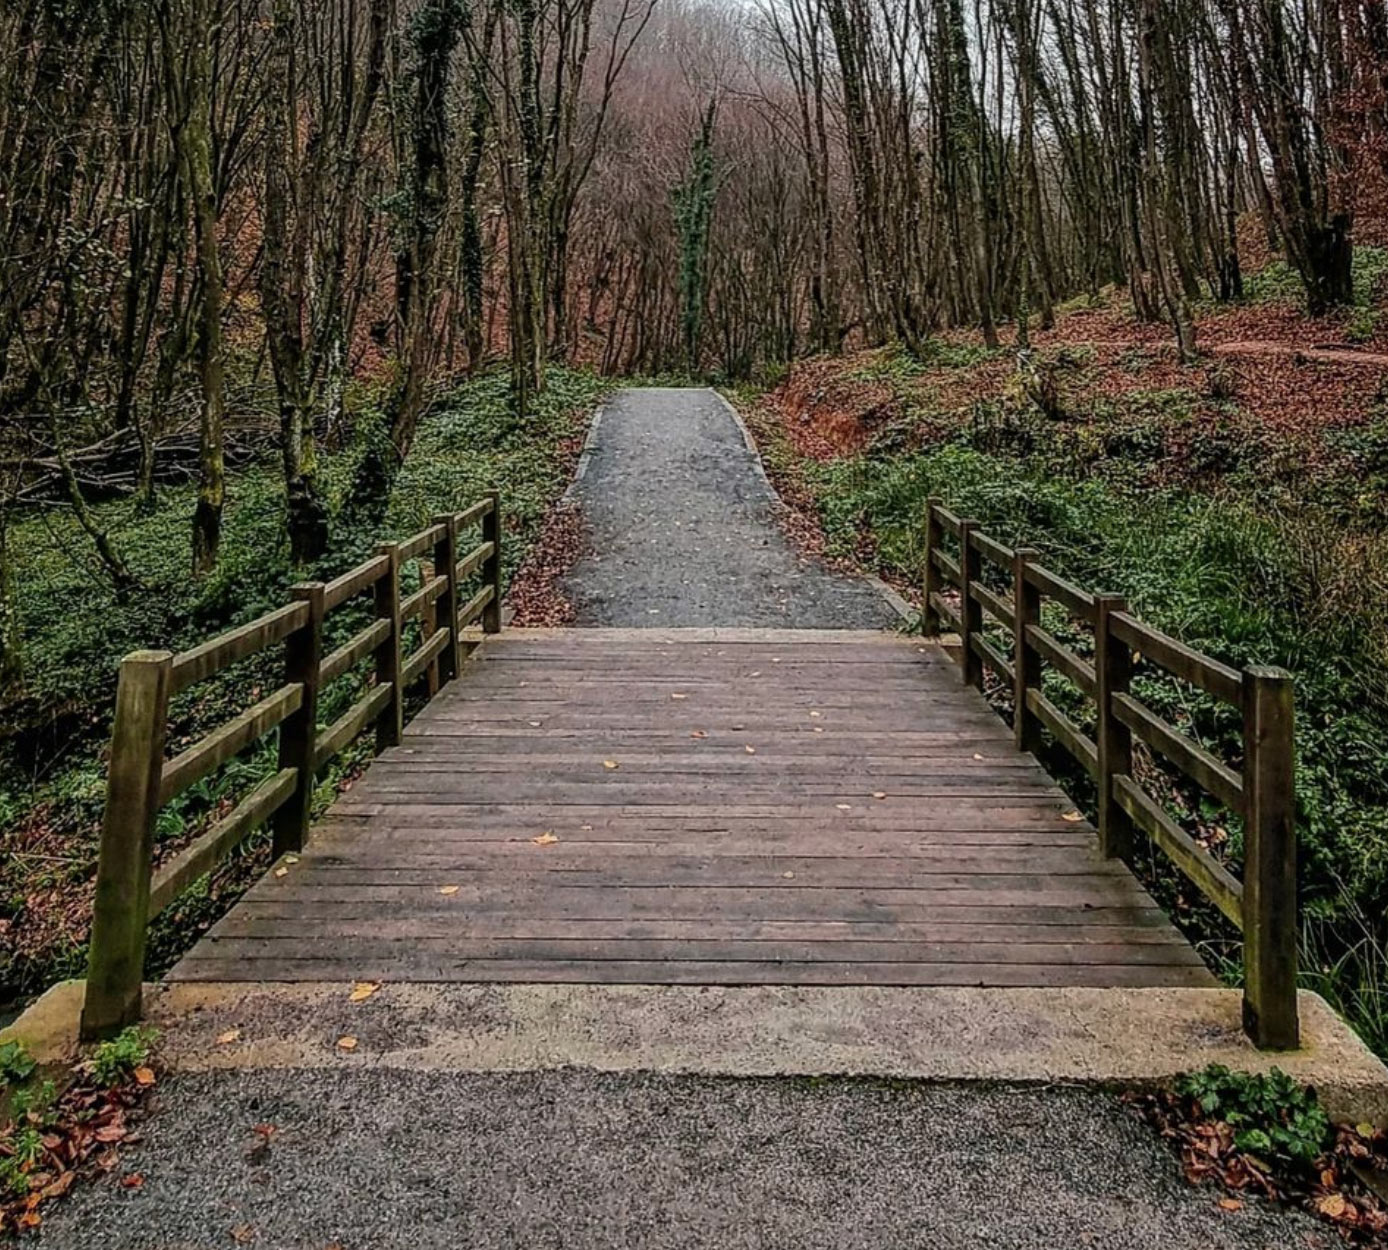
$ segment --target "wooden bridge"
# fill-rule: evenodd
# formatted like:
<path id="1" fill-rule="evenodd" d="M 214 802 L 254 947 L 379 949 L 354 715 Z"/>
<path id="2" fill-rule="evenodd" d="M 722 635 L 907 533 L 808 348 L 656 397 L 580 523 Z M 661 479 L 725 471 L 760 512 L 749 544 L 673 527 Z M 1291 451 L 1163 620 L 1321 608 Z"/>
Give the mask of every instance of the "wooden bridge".
<path id="1" fill-rule="evenodd" d="M 961 666 L 934 639 L 846 630 L 501 630 L 498 609 L 501 527 L 495 498 L 436 524 L 329 585 L 300 587 L 291 606 L 184 655 L 140 653 L 122 669 L 83 1031 L 105 1034 L 137 1017 L 148 919 L 262 823 L 275 823 L 277 865 L 170 973 L 180 981 L 449 981 L 1157 987 L 1214 985 L 1213 978 L 1122 860 L 1144 832 L 1246 933 L 1245 1026 L 1261 1046 L 1296 1044 L 1294 855 L 1291 831 L 1290 688 L 1284 673 L 1231 670 L 1142 625 L 1111 597 L 1089 595 L 932 503 L 925 623 L 960 634 Z M 278 727 L 280 768 L 197 842 L 155 870 L 151 848 L 158 806 Z M 234 722 L 170 760 L 163 745 L 171 695 L 228 666 L 283 643 L 286 683 Z M 1247 871 L 1241 883 L 1189 836 L 1139 783 L 1134 743 L 1143 743 L 1243 818 Z M 1241 705 L 1247 732 L 1237 769 L 1216 758 L 1135 698 L 1129 678 L 1139 658 Z M 361 731 L 376 732 L 380 756 L 307 837 L 313 777 Z M 1069 750 L 1098 783 L 1100 828 L 1092 826 L 1038 764 L 1034 751 L 1048 742 Z M 1099 708 L 1094 737 L 1043 692 L 1043 668 L 1058 674 Z M 321 692 L 370 660 L 360 699 L 332 725 L 318 726 Z M 1044 627 L 1043 600 L 1091 633 L 1088 655 Z M 980 692 L 989 671 L 1022 711 L 1011 730 Z M 371 605 L 330 652 L 331 616 L 362 597 Z M 406 728 L 406 693 L 434 694 Z M 460 558 L 460 533 L 483 524 L 481 544 Z"/>

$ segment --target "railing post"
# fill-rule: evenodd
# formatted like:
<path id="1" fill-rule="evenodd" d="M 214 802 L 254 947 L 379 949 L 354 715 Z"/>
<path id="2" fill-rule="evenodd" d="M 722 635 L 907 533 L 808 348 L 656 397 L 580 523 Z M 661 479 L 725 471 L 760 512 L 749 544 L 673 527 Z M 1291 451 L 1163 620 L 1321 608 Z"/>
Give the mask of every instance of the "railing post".
<path id="1" fill-rule="evenodd" d="M 286 684 L 302 684 L 303 698 L 300 707 L 279 727 L 279 769 L 295 768 L 298 772 L 294 795 L 276 811 L 273 821 L 273 853 L 275 858 L 302 850 L 310 825 L 312 799 L 315 787 L 315 764 L 319 680 L 322 652 L 325 586 L 320 583 L 304 583 L 291 588 L 290 597 L 307 605 L 310 619 L 286 639 Z"/>
<path id="2" fill-rule="evenodd" d="M 483 519 L 482 540 L 493 545 L 492 555 L 483 565 L 483 584 L 492 587 L 492 598 L 483 610 L 482 625 L 485 634 L 496 634 L 501 631 L 502 556 L 502 528 L 501 495 L 494 490 L 488 494 L 492 504 L 491 509 Z"/>
<path id="3" fill-rule="evenodd" d="M 1260 1049 L 1294 1049 L 1300 1040 L 1297 1001 L 1297 948 L 1298 930 L 1296 844 L 1294 822 L 1293 682 L 1287 671 L 1268 667 L 1249 667 L 1243 673 L 1245 845 L 1243 920 L 1245 976 L 1243 1019 L 1245 1031 Z"/>
<path id="4" fill-rule="evenodd" d="M 981 607 L 971 594 L 972 583 L 981 577 L 981 557 L 971 544 L 971 536 L 978 523 L 973 520 L 962 520 L 960 524 L 960 554 L 959 558 L 960 580 L 960 610 L 963 682 L 981 690 L 983 683 L 983 662 L 972 647 L 972 639 L 982 631 Z"/>
<path id="5" fill-rule="evenodd" d="M 450 632 L 450 641 L 440 655 L 438 665 L 440 686 L 445 685 L 460 675 L 462 664 L 458 619 L 460 607 L 457 572 L 458 559 L 456 514 L 450 513 L 436 517 L 433 524 L 444 527 L 444 536 L 435 546 L 433 559 L 436 574 L 441 573 L 448 578 L 444 592 L 438 601 L 439 613 Z"/>
<path id="6" fill-rule="evenodd" d="M 403 737 L 403 691 L 401 687 L 402 639 L 400 580 L 400 544 L 387 542 L 378 548 L 378 553 L 388 558 L 388 571 L 376 582 L 374 590 L 375 615 L 392 623 L 390 633 L 375 653 L 377 683 L 391 686 L 391 697 L 376 724 L 377 752 L 399 745 Z"/>
<path id="7" fill-rule="evenodd" d="M 154 833 L 162 778 L 173 655 L 165 651 L 145 651 L 126 656 L 120 669 L 97 877 L 88 971 L 80 1027 L 83 1040 L 96 1040 L 114 1035 L 140 1018 Z"/>
<path id="8" fill-rule="evenodd" d="M 944 583 L 941 572 L 935 563 L 935 553 L 941 549 L 943 532 L 937 510 L 943 506 L 943 499 L 933 496 L 928 499 L 925 524 L 923 595 L 922 601 L 921 624 L 923 636 L 936 637 L 941 633 L 941 618 L 933 603 L 932 596 L 942 593 Z"/>
<path id="9" fill-rule="evenodd" d="M 1108 858 L 1129 858 L 1133 847 L 1133 828 L 1131 819 L 1115 799 L 1114 778 L 1132 773 L 1132 733 L 1114 714 L 1114 696 L 1129 692 L 1132 673 L 1132 650 L 1112 632 L 1112 615 L 1128 610 L 1125 598 L 1111 594 L 1096 594 L 1095 671 L 1096 680 L 1098 777 L 1098 826 L 1100 851 Z"/>
<path id="10" fill-rule="evenodd" d="M 1041 747 L 1040 725 L 1027 703 L 1027 691 L 1041 688 L 1042 674 L 1041 657 L 1026 636 L 1027 626 L 1041 624 L 1041 593 L 1025 576 L 1027 564 L 1039 554 L 1034 548 L 1018 547 L 1014 553 L 1013 571 L 1014 593 L 1014 735 L 1018 750 L 1035 754 Z"/>

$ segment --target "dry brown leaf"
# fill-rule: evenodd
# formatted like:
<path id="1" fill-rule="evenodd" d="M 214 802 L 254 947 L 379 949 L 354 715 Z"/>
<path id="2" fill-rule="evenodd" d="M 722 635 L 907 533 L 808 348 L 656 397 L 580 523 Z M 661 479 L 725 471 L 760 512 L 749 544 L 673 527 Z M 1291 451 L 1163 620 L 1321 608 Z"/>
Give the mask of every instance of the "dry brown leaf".
<path id="1" fill-rule="evenodd" d="M 142 1187 L 144 1183 L 144 1178 L 142 1174 L 138 1173 L 130 1173 L 120 1178 L 120 1184 L 123 1188 L 130 1189 L 138 1189 Z"/>
<path id="2" fill-rule="evenodd" d="M 281 866 L 275 869 L 274 874 L 275 878 L 282 878 L 288 875 L 289 870 L 288 867 Z"/>
<path id="3" fill-rule="evenodd" d="M 1244 1205 L 1240 1200 L 1228 1197 L 1224 1197 L 1219 1200 L 1218 1204 L 1221 1209 L 1228 1211 L 1236 1211 L 1242 1209 Z"/>
<path id="4" fill-rule="evenodd" d="M 551 831 L 547 831 L 532 839 L 533 843 L 539 846 L 549 846 L 557 843 L 561 840 Z"/>
<path id="5" fill-rule="evenodd" d="M 283 856 L 283 863 L 290 865 L 294 865 L 300 863 L 300 856 L 294 853 L 290 853 Z"/>
<path id="6" fill-rule="evenodd" d="M 1348 1201 L 1342 1193 L 1332 1193 L 1317 1199 L 1315 1206 L 1319 1213 L 1333 1220 L 1343 1219 L 1349 1207 Z"/>
<path id="7" fill-rule="evenodd" d="M 377 992 L 381 987 L 379 982 L 355 982 L 349 996 L 349 1002 L 356 1003 L 365 1001 Z"/>
<path id="8" fill-rule="evenodd" d="M 612 760 L 603 760 L 603 767 L 608 770 L 617 770 L 620 766 L 619 762 Z"/>
<path id="9" fill-rule="evenodd" d="M 222 1045 L 229 1045 L 239 1040 L 240 1036 L 240 1032 L 239 1028 L 231 1028 L 219 1035 L 216 1039 L 217 1044 Z"/>
<path id="10" fill-rule="evenodd" d="M 154 1085 L 156 1081 L 156 1076 L 153 1070 L 146 1066 L 135 1067 L 133 1072 L 133 1076 L 136 1083 L 142 1087 L 148 1087 Z"/>
<path id="11" fill-rule="evenodd" d="M 785 879 L 794 879 L 795 875 L 794 871 L 788 871 L 782 874 Z"/>
<path id="12" fill-rule="evenodd" d="M 254 1240 L 256 1233 L 254 1227 L 249 1224 L 240 1224 L 233 1227 L 230 1231 L 231 1238 L 238 1244 L 245 1245 Z"/>
<path id="13" fill-rule="evenodd" d="M 873 792 L 872 797 L 877 800 L 883 800 L 887 798 L 887 793 L 880 791 Z"/>
<path id="14" fill-rule="evenodd" d="M 694 739 L 705 739 L 709 736 L 705 731 L 698 730 L 691 732 L 690 737 Z"/>
<path id="15" fill-rule="evenodd" d="M 1083 818 L 1080 812 L 1072 810 L 1063 814 L 1062 819 L 1071 822 L 1081 822 Z"/>
<path id="16" fill-rule="evenodd" d="M 756 748 L 751 745 L 746 745 L 745 748 L 746 753 L 751 754 L 756 754 Z"/>
<path id="17" fill-rule="evenodd" d="M 358 1039 L 354 1036 L 346 1035 L 339 1038 L 336 1044 L 339 1049 L 348 1052 L 354 1051 L 358 1046 Z"/>

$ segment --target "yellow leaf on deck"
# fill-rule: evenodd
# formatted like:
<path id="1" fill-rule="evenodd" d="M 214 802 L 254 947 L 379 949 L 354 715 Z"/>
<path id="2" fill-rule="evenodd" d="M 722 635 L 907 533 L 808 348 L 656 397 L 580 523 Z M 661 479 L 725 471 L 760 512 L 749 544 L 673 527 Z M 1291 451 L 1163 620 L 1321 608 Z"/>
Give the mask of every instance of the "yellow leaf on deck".
<path id="1" fill-rule="evenodd" d="M 708 736 L 706 732 L 701 730 L 698 730 L 691 732 L 690 737 L 694 739 L 706 739 Z"/>
<path id="2" fill-rule="evenodd" d="M 349 995 L 349 1001 L 353 1003 L 359 1003 L 369 998 L 380 989 L 380 982 L 356 982 Z"/>
<path id="3" fill-rule="evenodd" d="M 886 799 L 887 795 L 885 792 L 877 791 L 873 793 L 873 799 L 882 800 Z"/>
<path id="4" fill-rule="evenodd" d="M 688 698 L 687 694 L 681 693 L 671 693 L 671 700 L 685 700 Z"/>
<path id="5" fill-rule="evenodd" d="M 460 886 L 456 885 L 448 885 L 439 888 L 439 894 L 448 897 L 456 895 L 460 890 Z"/>
<path id="6" fill-rule="evenodd" d="M 1079 822 L 1083 820 L 1081 813 L 1077 811 L 1070 811 L 1063 814 L 1062 818 L 1067 821 L 1072 822 Z"/>
<path id="7" fill-rule="evenodd" d="M 611 760 L 605 760 L 603 763 L 603 767 L 608 770 L 615 770 L 621 766 L 617 761 Z"/>
<path id="8" fill-rule="evenodd" d="M 291 853 L 285 855 L 283 858 L 283 862 L 288 865 L 298 864 L 300 861 L 300 856 L 296 854 Z"/>
<path id="9" fill-rule="evenodd" d="M 751 754 L 756 754 L 756 748 L 751 745 L 746 745 L 745 748 L 746 753 Z"/>
<path id="10" fill-rule="evenodd" d="M 841 803 L 836 805 L 837 809 L 843 811 L 847 811 L 851 810 L 851 805 L 846 803 Z"/>
<path id="11" fill-rule="evenodd" d="M 288 867 L 280 866 L 274 872 L 274 876 L 277 878 L 282 878 L 288 875 L 289 870 Z"/>
<path id="12" fill-rule="evenodd" d="M 560 840 L 553 832 L 547 831 L 532 839 L 533 843 L 539 846 L 548 846 L 558 843 Z"/>

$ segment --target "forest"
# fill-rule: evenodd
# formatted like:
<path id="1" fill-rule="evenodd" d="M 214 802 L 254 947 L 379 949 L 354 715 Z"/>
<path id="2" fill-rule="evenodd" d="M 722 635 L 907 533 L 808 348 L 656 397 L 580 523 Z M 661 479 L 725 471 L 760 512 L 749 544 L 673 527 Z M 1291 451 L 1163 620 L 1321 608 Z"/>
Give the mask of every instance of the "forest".
<path id="1" fill-rule="evenodd" d="M 1283 663 L 1297 674 L 1307 976 L 1388 1050 L 1388 544 L 1388 322 L 1388 9 L 1378 0 L 321 0 L 16 0 L 0 10 L 0 661 L 1 997 L 18 1001 L 82 963 L 115 663 L 136 646 L 182 644 L 265 607 L 292 581 L 339 571 L 373 542 L 492 482 L 506 496 L 510 572 L 546 557 L 547 517 L 573 466 L 591 403 L 620 378 L 694 379 L 721 384 L 746 410 L 806 545 L 919 592 L 919 520 L 926 496 L 938 493 L 1083 581 L 1126 592 L 1156 624 L 1230 662 Z M 214 880 L 169 923 L 169 952 L 223 909 L 249 871 Z M 176 846 L 254 773 L 254 762 L 195 795 L 160 834 Z M 1170 806 L 1206 843 L 1237 860 L 1237 826 L 1170 791 Z M 1228 933 L 1157 878 L 1216 968 L 1227 966 Z M 1212 708 L 1172 696 L 1184 728 L 1211 743 L 1231 736 Z M 217 709 L 182 708 L 185 734 Z"/>

